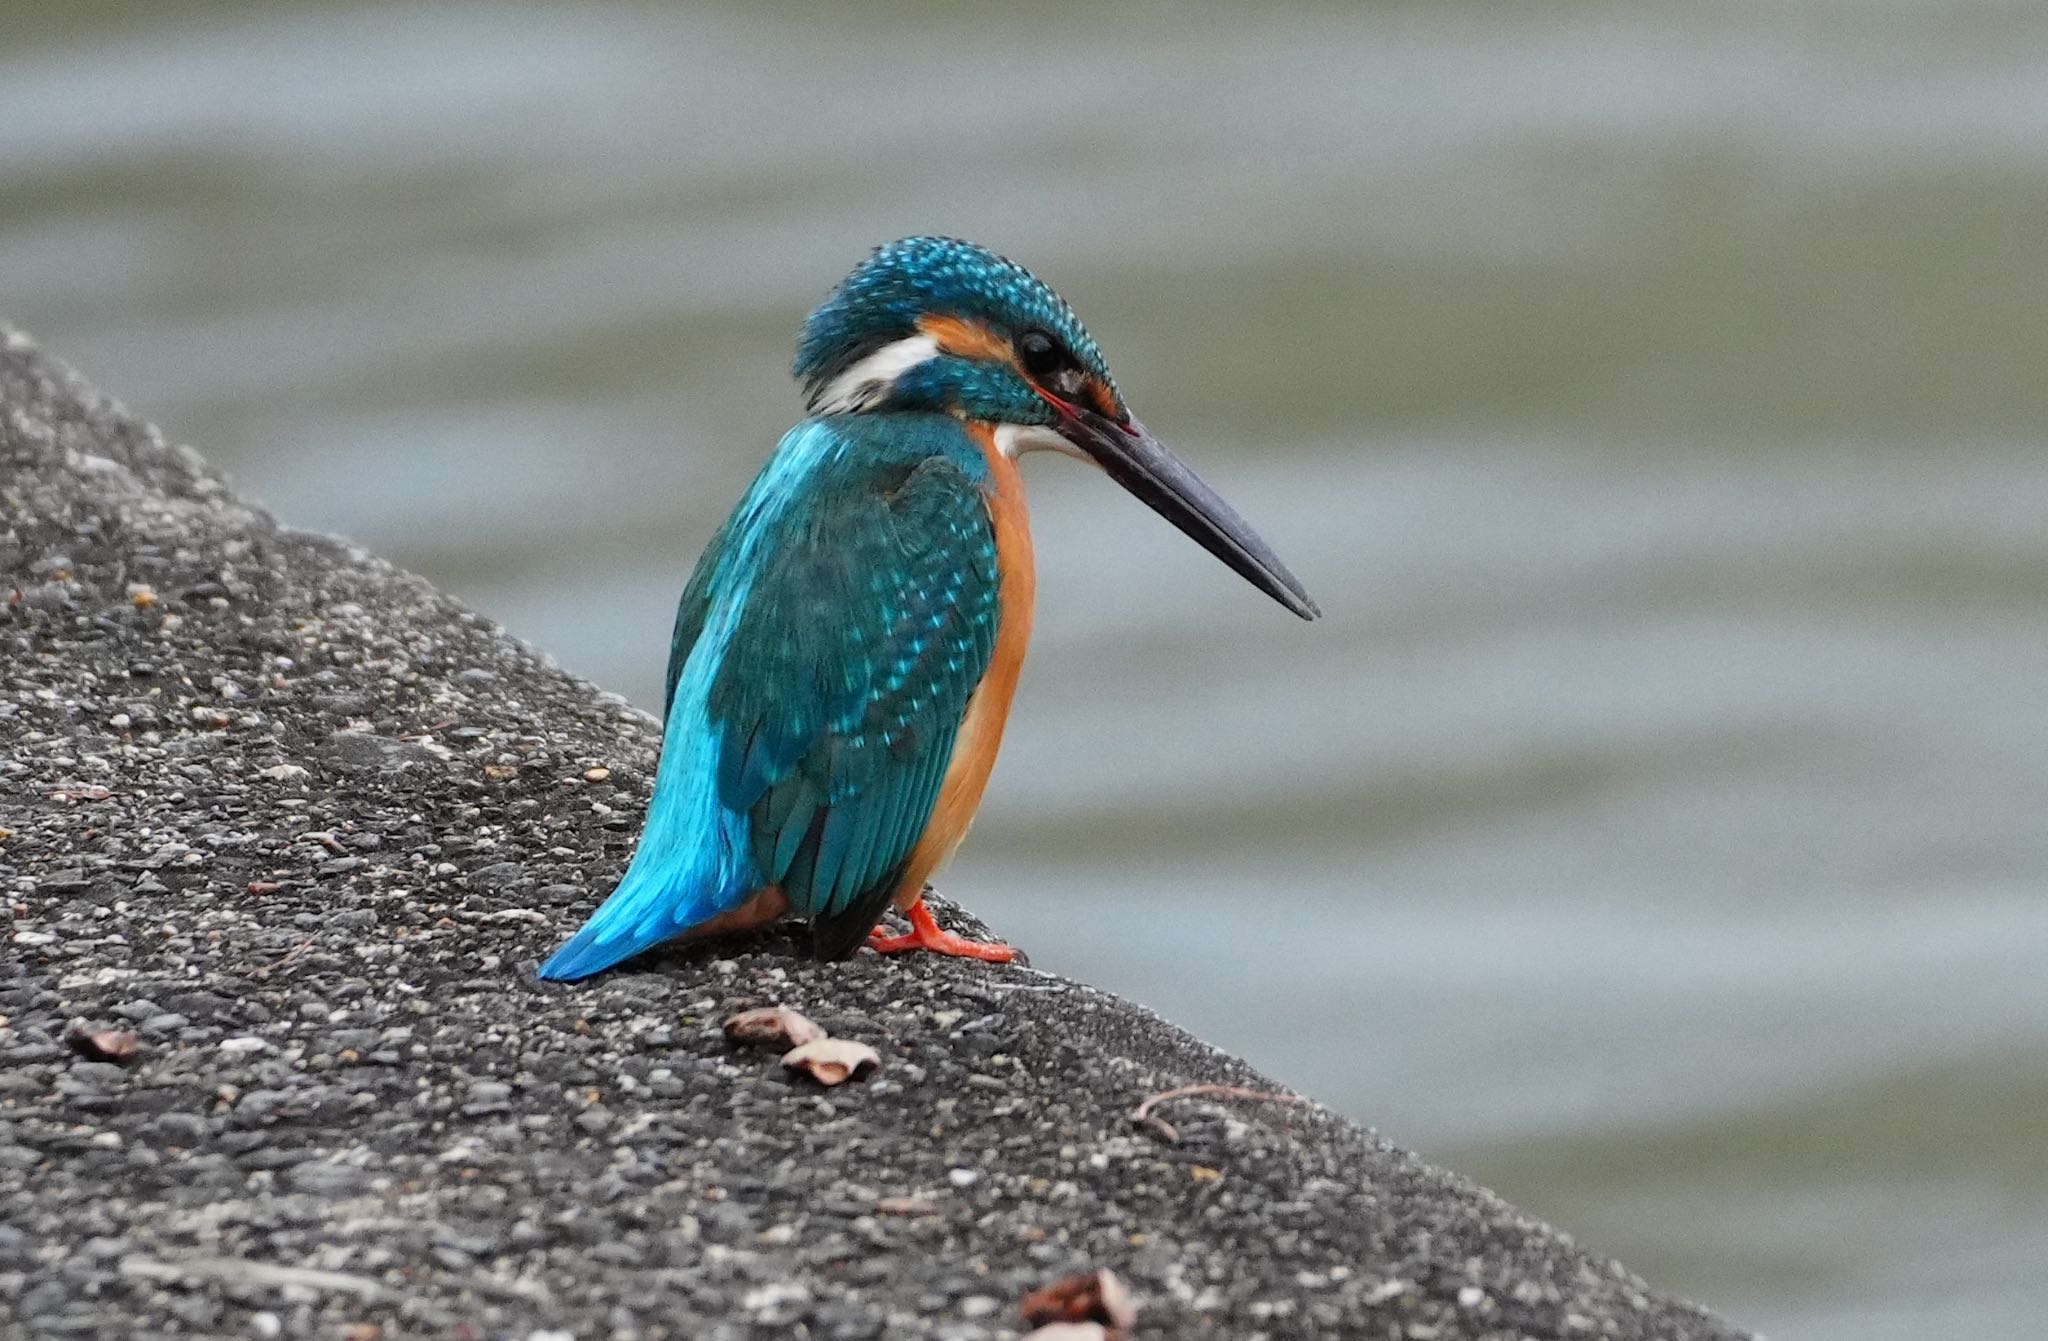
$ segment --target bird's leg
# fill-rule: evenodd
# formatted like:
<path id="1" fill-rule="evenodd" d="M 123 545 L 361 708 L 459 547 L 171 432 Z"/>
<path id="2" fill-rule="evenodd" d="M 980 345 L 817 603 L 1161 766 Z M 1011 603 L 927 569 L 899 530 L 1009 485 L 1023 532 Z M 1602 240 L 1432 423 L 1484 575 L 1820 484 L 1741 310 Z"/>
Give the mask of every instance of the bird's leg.
<path id="1" fill-rule="evenodd" d="M 886 936 L 878 927 L 869 933 L 868 946 L 879 953 L 887 954 L 916 950 L 924 950 L 949 956 L 971 958 L 996 963 L 1011 962 L 1016 951 L 1006 944 L 978 941 L 946 931 L 939 927 L 921 896 L 904 911 L 913 928 L 909 933 L 898 936 Z"/>

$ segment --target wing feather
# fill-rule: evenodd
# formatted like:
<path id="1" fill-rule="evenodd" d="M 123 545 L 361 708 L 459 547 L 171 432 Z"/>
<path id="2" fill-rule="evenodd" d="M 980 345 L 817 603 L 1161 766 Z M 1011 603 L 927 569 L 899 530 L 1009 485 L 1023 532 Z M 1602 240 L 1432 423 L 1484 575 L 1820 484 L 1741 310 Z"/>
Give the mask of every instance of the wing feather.
<path id="1" fill-rule="evenodd" d="M 833 925 L 819 952 L 849 949 L 877 918 L 933 810 L 967 703 L 989 664 L 1000 614 L 998 565 L 993 532 L 980 488 L 954 460 L 941 456 L 859 472 L 791 509 L 771 553 L 764 554 L 708 700 L 708 718 L 719 735 L 721 800 L 750 819 L 754 857 L 765 883 L 779 884 L 796 914 Z"/>

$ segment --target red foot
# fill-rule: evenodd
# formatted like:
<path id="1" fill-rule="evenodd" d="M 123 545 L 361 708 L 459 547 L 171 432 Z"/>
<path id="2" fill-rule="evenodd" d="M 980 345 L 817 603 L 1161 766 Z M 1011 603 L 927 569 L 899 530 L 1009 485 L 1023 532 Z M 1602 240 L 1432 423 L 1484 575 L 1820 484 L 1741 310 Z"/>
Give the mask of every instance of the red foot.
<path id="1" fill-rule="evenodd" d="M 867 943 L 869 948 L 884 954 L 923 950 L 955 957 L 971 958 L 994 963 L 1008 963 L 1015 957 L 1015 950 L 1006 944 L 976 941 L 941 929 L 921 897 L 905 912 L 913 928 L 909 933 L 898 936 L 884 935 L 879 928 L 870 931 Z"/>

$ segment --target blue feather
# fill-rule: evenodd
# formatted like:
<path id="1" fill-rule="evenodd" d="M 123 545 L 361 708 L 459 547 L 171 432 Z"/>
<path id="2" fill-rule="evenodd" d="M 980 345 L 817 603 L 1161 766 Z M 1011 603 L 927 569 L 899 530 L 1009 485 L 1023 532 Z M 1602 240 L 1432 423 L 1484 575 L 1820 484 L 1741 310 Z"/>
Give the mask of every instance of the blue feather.
<path id="1" fill-rule="evenodd" d="M 811 420 L 787 434 L 700 565 L 711 566 L 702 626 L 672 682 L 660 764 L 642 837 L 623 879 L 590 920 L 540 968 L 541 979 L 572 980 L 595 974 L 739 905 L 764 882 L 753 865 L 748 817 L 721 799 L 719 735 L 709 719 L 709 696 L 738 624 L 766 542 L 808 476 L 845 445 L 826 426 Z"/>
<path id="2" fill-rule="evenodd" d="M 540 968 L 542 979 L 572 980 L 595 974 L 740 904 L 760 881 L 749 873 L 747 817 L 725 807 L 717 797 L 715 783 L 717 740 L 704 716 L 705 697 L 732 620 L 707 625 L 685 666 L 671 709 L 653 798 L 638 848 L 623 879 L 593 917 Z"/>
<path id="3" fill-rule="evenodd" d="M 591 975 L 738 908 L 766 886 L 780 887 L 792 914 L 812 920 L 817 953 L 846 954 L 879 914 L 933 810 L 967 702 L 988 664 L 999 607 L 996 544 L 983 493 L 987 465 L 975 438 L 948 416 L 868 414 L 809 420 L 786 436 L 694 572 L 679 608 L 672 648 L 663 752 L 643 836 L 623 879 L 587 924 L 542 967 L 543 978 L 570 979 Z"/>

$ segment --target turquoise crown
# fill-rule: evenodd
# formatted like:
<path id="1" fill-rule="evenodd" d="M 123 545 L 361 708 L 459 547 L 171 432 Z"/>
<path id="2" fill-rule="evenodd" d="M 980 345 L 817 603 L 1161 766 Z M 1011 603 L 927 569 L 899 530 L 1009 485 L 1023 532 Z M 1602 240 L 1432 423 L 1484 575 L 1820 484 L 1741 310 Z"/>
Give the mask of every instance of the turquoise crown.
<path id="1" fill-rule="evenodd" d="M 1011 338 L 1030 328 L 1041 328 L 1065 346 L 1080 366 L 1115 389 L 1098 346 L 1063 299 L 1026 268 L 976 244 L 948 237 L 913 236 L 880 246 L 846 277 L 805 321 L 791 370 L 812 397 L 842 371 L 880 348 L 918 333 L 917 318 L 931 313 L 977 319 Z"/>

